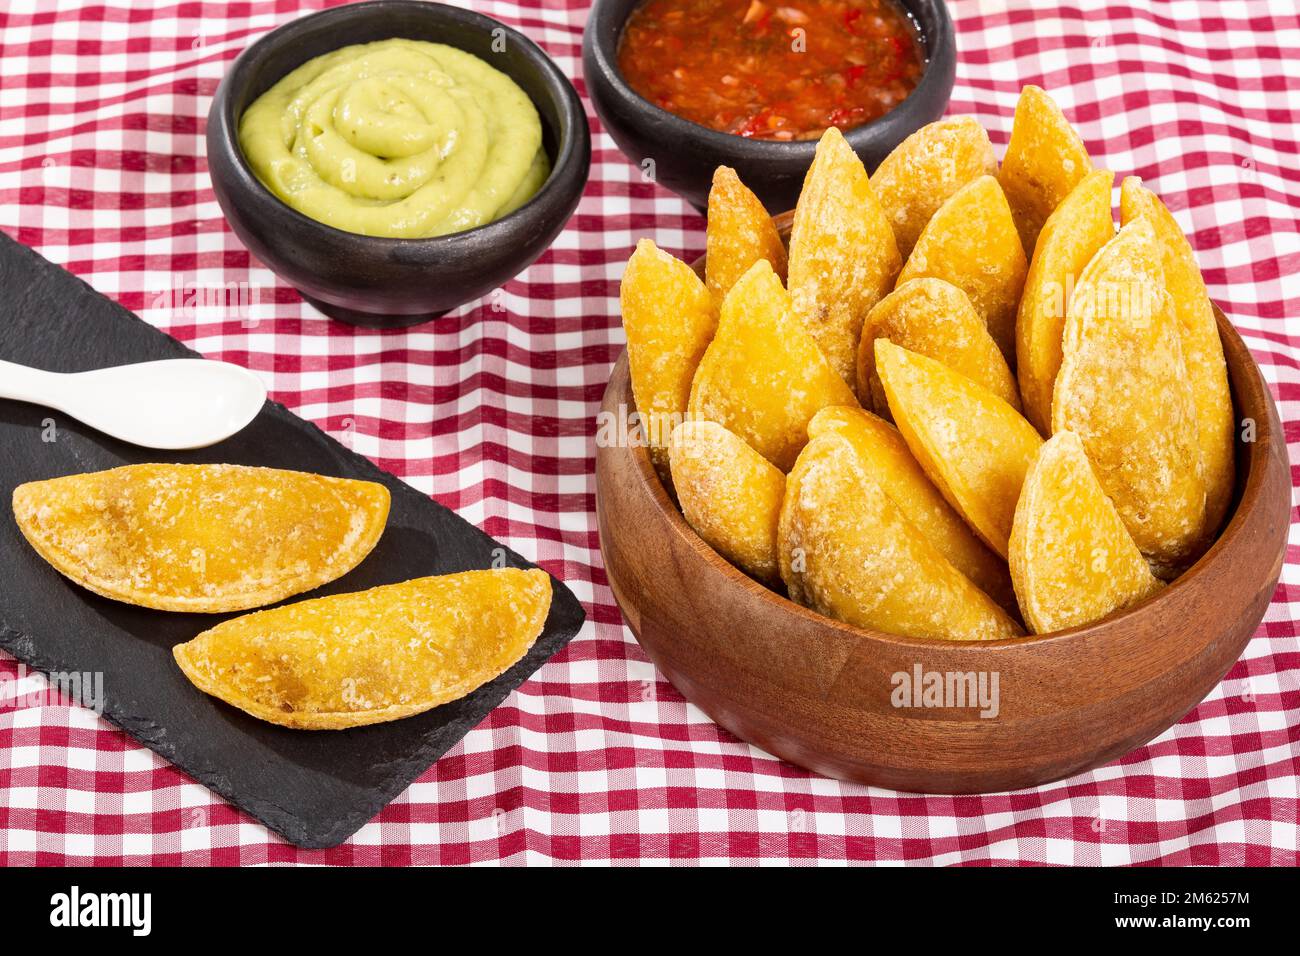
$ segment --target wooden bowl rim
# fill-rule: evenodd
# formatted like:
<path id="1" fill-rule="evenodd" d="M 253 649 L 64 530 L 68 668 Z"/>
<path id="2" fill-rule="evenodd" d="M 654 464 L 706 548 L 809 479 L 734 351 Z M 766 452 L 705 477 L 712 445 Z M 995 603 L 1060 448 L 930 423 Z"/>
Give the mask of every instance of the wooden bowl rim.
<path id="1" fill-rule="evenodd" d="M 1235 365 L 1242 364 L 1255 383 L 1266 406 L 1252 414 L 1258 432 L 1245 453 L 1247 467 L 1244 485 L 1238 468 L 1237 487 L 1241 489 L 1231 513 L 1213 543 L 1190 568 L 1156 594 L 1094 622 L 1064 630 L 989 641 L 967 641 L 911 637 L 847 624 L 805 607 L 755 581 L 720 555 L 690 527 L 658 478 L 644 442 L 631 442 L 619 451 L 632 454 L 642 484 L 676 535 L 700 558 L 738 586 L 746 589 L 777 610 L 842 632 L 846 636 L 879 641 L 903 647 L 934 650 L 935 646 L 973 651 L 1047 646 L 1098 634 L 1151 609 L 1181 589 L 1189 587 L 1234 544 L 1244 524 L 1246 510 L 1260 506 L 1260 486 L 1265 479 L 1265 465 L 1278 439 L 1272 426 L 1275 416 L 1269 414 L 1272 398 L 1258 366 L 1243 339 L 1217 304 L 1212 303 L 1230 377 Z M 612 371 L 607 390 L 614 389 L 615 405 L 623 404 L 630 414 L 635 409 L 625 349 Z M 1234 435 L 1242 414 L 1241 398 L 1233 387 Z M 794 215 L 789 211 L 773 218 L 784 236 Z M 698 273 L 703 270 L 704 256 L 691 263 Z"/>

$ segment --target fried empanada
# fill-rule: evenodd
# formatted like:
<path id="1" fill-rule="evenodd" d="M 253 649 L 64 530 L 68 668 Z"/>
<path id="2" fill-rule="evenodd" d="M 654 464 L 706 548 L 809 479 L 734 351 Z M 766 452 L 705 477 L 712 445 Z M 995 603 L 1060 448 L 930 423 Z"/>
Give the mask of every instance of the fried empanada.
<path id="1" fill-rule="evenodd" d="M 111 599 L 160 610 L 212 613 L 243 610 L 267 605 L 332 581 L 354 568 L 374 547 L 386 526 L 390 494 L 381 484 L 291 471 L 233 465 L 141 464 L 23 484 L 13 492 L 13 509 L 19 528 L 38 553 L 60 572 L 87 589 Z"/>
<path id="2" fill-rule="evenodd" d="M 873 190 L 862 162 L 833 125 L 822 135 L 796 207 L 790 239 L 789 288 L 796 313 L 834 369 L 851 388 L 856 387 L 856 354 L 866 313 L 891 289 L 902 265 L 894 233 Z"/>
<path id="3" fill-rule="evenodd" d="M 1014 609 L 1016 603 L 1006 563 L 985 546 L 947 502 L 927 477 L 895 427 L 867 411 L 852 407 L 836 406 L 820 410 L 808 426 L 810 440 L 827 433 L 838 433 L 850 441 L 858 455 L 860 465 L 880 486 L 904 515 L 949 562 L 1004 608 Z"/>
<path id="4" fill-rule="evenodd" d="M 1069 430 L 1078 435 L 1099 480 L 1143 554 L 1162 578 L 1178 573 L 1204 545 L 1205 475 L 1198 437 L 1195 400 L 1182 350 L 1177 320 L 1164 282 L 1162 247 L 1148 218 L 1140 218 L 1127 224 L 1089 263 L 1071 299 L 1064 331 L 1062 364 L 1053 393 L 1052 433 Z"/>
<path id="5" fill-rule="evenodd" d="M 628 263 L 620 288 L 622 320 L 627 339 L 629 371 L 634 399 L 652 459 L 664 485 L 670 485 L 666 447 L 671 431 L 684 420 L 692 381 L 698 364 L 715 332 L 717 323 L 717 305 L 694 269 L 659 249 L 650 239 L 641 239 Z"/>
<path id="6" fill-rule="evenodd" d="M 1015 513 L 1008 557 L 1016 592 L 1025 621 L 1035 633 L 1046 633 L 1090 623 L 1155 593 L 1161 587 L 1096 478 L 1079 439 L 1071 432 L 1061 431 L 1043 445 L 1027 474 Z"/>
<path id="7" fill-rule="evenodd" d="M 720 165 L 715 171 L 707 205 L 706 246 L 706 283 L 718 303 L 737 281 L 758 261 L 767 260 L 783 283 L 787 274 L 787 253 L 771 217 L 757 197 L 746 187 L 732 168 Z"/>
<path id="8" fill-rule="evenodd" d="M 1061 343 L 1069 299 L 1090 259 L 1115 235 L 1111 204 L 1112 172 L 1100 170 L 1089 173 L 1049 216 L 1038 238 L 1019 308 L 1016 327 L 1017 372 L 1025 416 L 1042 434 L 1050 434 L 1052 393 L 1061 361 Z"/>
<path id="9" fill-rule="evenodd" d="M 1015 319 L 1027 272 L 1026 257 L 1005 196 L 994 176 L 983 176 L 962 187 L 945 202 L 924 229 L 898 277 L 898 286 L 922 277 L 940 278 L 960 288 L 967 296 L 1010 365 L 1015 361 Z"/>
<path id="10" fill-rule="evenodd" d="M 874 411 L 883 417 L 889 418 L 888 404 L 876 373 L 874 343 L 877 338 L 887 338 L 895 344 L 939 361 L 982 385 L 1016 408 L 1021 406 L 1015 378 L 983 321 L 960 289 L 941 279 L 922 278 L 903 283 L 871 309 L 865 322 L 859 347 L 857 368 L 859 395 L 865 403 L 869 397 Z"/>
<path id="11" fill-rule="evenodd" d="M 898 428 L 917 461 L 944 496 L 983 541 L 1005 559 L 1014 512 L 1026 471 L 1044 440 L 1016 410 L 988 390 L 934 360 L 909 351 L 881 338 L 876 343 L 877 368 Z"/>
<path id="12" fill-rule="evenodd" d="M 1092 168 L 1085 145 L 1052 98 L 1041 88 L 1031 85 L 1023 88 L 1015 112 L 1012 131 L 999 176 L 1013 214 L 1026 254 L 1032 254 L 1040 231 L 1049 216 Z"/>
<path id="13" fill-rule="evenodd" d="M 687 421 L 672 433 L 669 449 L 673 479 L 684 517 L 701 538 L 735 565 L 768 585 L 780 582 L 776 556 L 777 523 L 785 486 L 785 475 L 733 433 L 712 421 Z"/>
<path id="14" fill-rule="evenodd" d="M 1205 533 L 1211 538 L 1221 526 L 1231 498 L 1235 481 L 1234 440 L 1234 416 L 1226 364 L 1211 301 L 1191 246 L 1178 224 L 1163 203 L 1134 176 L 1124 179 L 1121 190 L 1121 222 L 1126 225 L 1138 218 L 1148 218 L 1162 247 L 1165 283 L 1180 332 L 1180 341 L 1197 411 L 1198 437 L 1205 469 L 1206 497 Z"/>
<path id="15" fill-rule="evenodd" d="M 1023 632 L 1006 613 L 944 558 L 861 466 L 850 440 L 832 430 L 813 439 L 803 451 L 789 477 L 779 525 L 779 554 L 783 577 L 792 599 L 820 613 L 857 626 L 913 637 L 953 640 L 990 640 L 1017 636 Z"/>
<path id="16" fill-rule="evenodd" d="M 818 410 L 829 405 L 857 405 L 854 394 L 829 363 L 792 311 L 789 296 L 767 262 L 759 261 L 735 284 L 722 303 L 718 331 L 699 365 L 691 391 L 689 410 L 691 418 L 719 422 L 784 472 L 790 468 L 807 439 L 807 423 Z"/>
<path id="17" fill-rule="evenodd" d="M 871 183 L 893 229 L 901 257 L 907 259 L 925 226 L 945 201 L 961 187 L 983 175 L 997 174 L 997 164 L 992 144 L 984 127 L 973 116 L 956 116 L 930 123 L 910 135 L 885 158 L 871 177 Z"/>
<path id="18" fill-rule="evenodd" d="M 265 721 L 296 729 L 317 730 L 343 729 L 408 717 L 460 698 L 506 671 L 524 656 L 543 629 L 551 602 L 551 580 L 544 571 L 503 568 L 427 577 L 365 591 L 303 601 L 227 621 L 172 649 L 179 667 L 197 688 Z"/>

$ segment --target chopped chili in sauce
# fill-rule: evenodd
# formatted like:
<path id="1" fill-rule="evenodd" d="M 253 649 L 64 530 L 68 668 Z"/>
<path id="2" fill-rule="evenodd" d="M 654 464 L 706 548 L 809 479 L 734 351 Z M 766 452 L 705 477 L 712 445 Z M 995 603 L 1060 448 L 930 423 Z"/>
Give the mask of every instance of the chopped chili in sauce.
<path id="1" fill-rule="evenodd" d="M 816 139 L 829 125 L 847 129 L 876 119 L 902 102 L 918 82 L 925 67 L 920 41 L 912 21 L 890 0 L 648 0 L 631 14 L 621 39 L 618 56 L 619 71 L 636 92 L 667 111 L 712 129 L 755 139 L 779 140 Z"/>

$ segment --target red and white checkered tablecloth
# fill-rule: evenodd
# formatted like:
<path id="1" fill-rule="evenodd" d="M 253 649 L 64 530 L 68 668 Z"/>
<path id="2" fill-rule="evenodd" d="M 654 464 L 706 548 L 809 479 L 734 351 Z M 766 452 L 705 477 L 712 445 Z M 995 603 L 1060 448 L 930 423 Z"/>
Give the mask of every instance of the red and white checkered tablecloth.
<path id="1" fill-rule="evenodd" d="M 0 863 L 158 864 L 567 862 L 1297 864 L 1300 744 L 1300 541 L 1295 537 L 1266 621 L 1223 683 L 1179 725 L 1117 763 L 1057 784 L 1017 793 L 961 797 L 908 795 L 818 778 L 741 743 L 709 721 L 656 672 L 622 623 L 602 570 L 594 518 L 593 421 L 609 371 L 624 343 L 617 310 L 618 278 L 637 238 L 646 235 L 687 259 L 703 250 L 703 220 L 678 198 L 642 180 L 596 123 L 591 181 L 575 217 L 547 255 L 505 288 L 504 312 L 478 302 L 416 330 L 374 333 L 326 320 L 245 251 L 224 222 L 207 177 L 202 133 L 210 99 L 229 62 L 258 34 L 324 4 L 307 0 L 0 0 L 0 227 L 202 353 L 253 368 L 280 401 L 566 580 L 589 610 L 582 633 L 370 824 L 336 850 L 305 852 L 288 845 L 86 709 L 48 704 L 0 707 Z M 1296 463 L 1300 458 L 1300 16 L 1293 0 L 951 0 L 961 57 L 950 112 L 975 114 L 1003 147 L 1021 84 L 1040 83 L 1064 106 L 1100 165 L 1141 176 L 1166 200 L 1194 242 L 1212 294 L 1241 330 L 1278 398 Z M 578 84 L 586 0 L 460 0 L 534 37 Z M 252 301 L 245 315 L 216 302 L 174 306 L 173 287 L 228 290 L 244 282 Z M 0 674 L 18 675 L 18 663 L 0 653 Z"/>

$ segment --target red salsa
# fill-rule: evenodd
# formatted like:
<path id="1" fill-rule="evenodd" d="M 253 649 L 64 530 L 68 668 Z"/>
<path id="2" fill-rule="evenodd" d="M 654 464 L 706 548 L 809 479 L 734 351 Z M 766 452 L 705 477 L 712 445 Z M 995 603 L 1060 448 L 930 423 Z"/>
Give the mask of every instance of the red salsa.
<path id="1" fill-rule="evenodd" d="M 634 90 L 663 109 L 715 130 L 758 139 L 777 140 L 816 139 L 829 125 L 847 129 L 875 119 L 899 104 L 917 84 L 924 69 L 923 53 L 913 22 L 890 0 L 647 0 L 630 17 L 620 41 L 618 69 Z"/>

